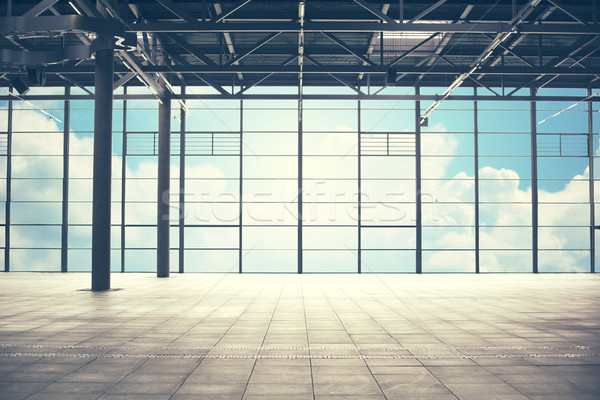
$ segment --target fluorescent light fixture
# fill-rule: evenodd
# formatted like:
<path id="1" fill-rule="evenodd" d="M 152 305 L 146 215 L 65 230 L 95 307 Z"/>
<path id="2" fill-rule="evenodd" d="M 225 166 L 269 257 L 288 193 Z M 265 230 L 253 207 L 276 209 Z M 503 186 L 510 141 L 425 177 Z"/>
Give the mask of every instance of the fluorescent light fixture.
<path id="1" fill-rule="evenodd" d="M 82 13 L 80 11 L 75 5 L 72 1 L 69 1 L 69 5 L 74 9 L 77 14 L 82 15 Z"/>

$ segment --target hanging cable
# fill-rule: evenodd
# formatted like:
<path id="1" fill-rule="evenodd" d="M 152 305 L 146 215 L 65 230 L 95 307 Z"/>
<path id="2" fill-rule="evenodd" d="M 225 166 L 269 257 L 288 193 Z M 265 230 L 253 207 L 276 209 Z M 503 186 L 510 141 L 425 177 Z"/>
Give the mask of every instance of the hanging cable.
<path id="1" fill-rule="evenodd" d="M 0 89 L 6 93 L 10 96 L 12 96 L 20 100 L 34 108 L 44 114 L 51 120 L 57 121 L 58 122 L 62 124 L 62 121 L 58 118 L 46 111 L 40 107 L 32 103 L 18 95 L 9 91 L 2 87 L 0 87 Z"/>
<path id="2" fill-rule="evenodd" d="M 579 104 L 590 99 L 590 98 L 594 97 L 600 93 L 600 90 L 599 90 L 589 96 L 586 97 L 566 108 L 561 110 L 537 123 L 540 125 L 545 122 L 569 110 L 573 108 Z"/>

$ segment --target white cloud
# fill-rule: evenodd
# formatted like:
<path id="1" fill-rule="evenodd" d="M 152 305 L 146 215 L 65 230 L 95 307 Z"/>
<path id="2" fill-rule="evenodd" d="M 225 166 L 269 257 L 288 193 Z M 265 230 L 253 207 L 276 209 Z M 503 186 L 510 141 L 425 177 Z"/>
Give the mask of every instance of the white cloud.
<path id="1" fill-rule="evenodd" d="M 531 188 L 519 189 L 519 176 L 515 171 L 484 166 L 479 170 L 480 182 L 480 200 L 494 204 L 483 204 L 481 210 L 485 209 L 488 217 L 481 223 L 480 237 L 481 249 L 508 250 L 531 248 L 531 228 L 517 228 L 517 226 L 531 224 L 531 193 Z M 560 225 L 573 225 L 573 215 L 581 211 L 576 203 L 582 199 L 580 181 L 588 177 L 587 169 L 581 174 L 577 175 L 561 190 L 551 193 L 539 189 L 539 198 L 547 202 L 565 203 L 544 216 L 545 224 L 554 226 L 539 229 L 538 243 L 541 250 L 545 249 L 560 250 L 586 248 L 589 244 L 589 240 L 585 240 L 585 235 L 590 229 L 586 227 L 571 229 Z M 539 271 L 584 271 L 588 269 L 589 259 L 587 252 L 567 251 L 540 251 L 539 262 Z M 531 252 L 520 251 L 509 253 L 482 251 L 482 270 L 495 271 L 530 271 L 531 259 Z M 464 180 L 467 176 L 462 172 L 455 175 L 456 179 L 432 188 L 430 193 L 440 202 L 462 201 L 474 191 L 473 181 Z M 459 230 L 441 234 L 433 240 L 440 248 L 472 248 L 472 232 L 462 233 Z M 444 257 L 441 252 L 439 257 L 429 256 L 428 261 L 434 267 L 451 271 L 463 264 L 455 261 L 468 256 L 459 253 L 452 257 Z M 438 217 L 438 225 L 451 225 L 458 220 L 470 221 L 472 208 L 454 208 L 449 216 L 442 215 Z"/>
<path id="2" fill-rule="evenodd" d="M 466 172 L 459 172 L 450 180 L 443 180 L 454 157 L 430 158 L 424 166 L 429 177 L 439 179 L 423 182 L 423 223 L 449 227 L 435 232 L 427 240 L 437 248 L 473 249 L 473 228 L 450 228 L 473 223 L 474 207 L 468 203 L 473 201 L 474 181 Z M 518 172 L 509 169 L 484 166 L 480 170 L 480 200 L 494 204 L 482 205 L 481 212 L 486 217 L 481 230 L 481 243 L 500 249 L 522 249 L 531 246 L 530 230 L 509 227 L 528 224 L 531 219 L 531 187 L 520 188 Z M 539 197 L 547 202 L 564 203 L 550 211 L 544 211 L 544 222 L 555 227 L 540 229 L 539 238 L 540 248 L 555 249 L 575 249 L 587 246 L 582 237 L 588 227 L 572 230 L 559 227 L 571 224 L 575 215 L 581 215 L 581 206 L 572 203 L 586 201 L 582 189 L 589 174 L 587 169 L 576 176 L 561 190 L 552 192 L 540 190 Z M 42 156 L 62 153 L 62 139 L 60 134 L 15 134 L 14 151 L 41 155 L 37 157 L 14 157 L 13 176 L 36 176 L 60 178 L 62 174 L 62 158 Z M 156 185 L 154 180 L 142 179 L 156 176 L 157 164 L 154 159 L 127 166 L 127 200 L 150 201 L 145 205 L 127 207 L 126 220 L 154 224 L 156 217 Z M 218 201 L 225 194 L 233 203 L 237 202 L 237 183 L 228 181 L 226 170 L 215 164 L 205 163 L 186 166 L 186 192 L 195 199 L 200 193 L 207 193 L 201 200 Z M 356 156 L 332 157 L 314 158 L 305 164 L 305 177 L 327 177 L 331 179 L 357 176 Z M 555 269 L 565 271 L 586 270 L 588 253 L 573 251 L 556 251 L 540 253 L 540 270 Z M 472 270 L 473 252 L 426 252 L 423 260 L 435 270 Z M 529 252 L 504 252 L 482 251 L 481 261 L 487 270 L 519 270 L 519 266 L 531 266 Z M 20 188 L 19 199 L 34 201 L 53 200 L 60 201 L 63 186 L 52 180 L 40 180 Z M 317 152 L 327 153 L 337 151 L 344 154 L 356 144 L 356 135 L 342 132 L 350 128 L 338 126 L 339 133 L 323 135 L 312 143 Z M 12 263 L 18 268 L 41 268 L 45 265 L 56 267 L 58 262 L 56 250 L 13 251 Z M 32 132 L 61 131 L 61 127 L 36 111 L 22 111 L 15 113 L 14 123 Z M 424 154 L 456 154 L 460 145 L 452 134 L 423 134 Z M 279 176 L 297 177 L 297 161 L 292 155 L 290 164 L 280 163 L 276 158 L 262 157 L 259 170 Z M 362 218 L 386 219 L 392 212 L 403 221 L 414 221 L 414 206 L 404 206 L 400 209 L 381 208 L 371 211 L 365 206 Z M 218 239 L 234 245 L 238 241 L 233 228 L 218 234 L 198 229 L 198 237 L 189 239 L 199 245 Z M 353 223 L 354 209 L 346 210 L 344 205 L 343 214 L 326 206 L 316 210 L 305 209 L 306 214 L 317 210 L 316 221 L 323 220 L 321 213 L 326 213 L 325 223 L 339 221 L 342 217 Z M 71 157 L 71 177 L 92 178 L 92 157 Z M 128 243 L 155 243 L 156 231 L 152 229 L 128 230 Z M 91 154 L 92 138 L 72 135 L 70 142 L 72 154 Z M 292 179 L 289 187 L 281 187 L 281 180 L 266 188 L 285 201 L 293 200 L 296 182 Z M 206 207 L 189 203 L 187 224 L 201 221 L 206 212 Z M 12 240 L 36 247 L 39 239 L 16 231 Z M 75 220 L 89 220 L 89 208 L 73 207 L 71 217 Z M 258 218 L 278 216 L 268 204 L 264 210 L 246 210 L 247 213 L 258 213 Z M 398 191 L 412 199 L 415 195 L 406 188 L 387 186 L 384 191 Z M 253 186 L 247 181 L 250 188 L 244 195 L 246 200 L 261 192 L 261 186 Z M 121 169 L 121 157 L 113 157 L 113 176 L 119 176 Z M 228 208 L 221 209 L 225 216 L 235 216 L 237 203 Z M 283 210 L 285 223 L 294 224 L 294 214 Z M 329 194 L 340 190 L 352 196 L 348 188 L 327 187 Z M 323 230 L 310 239 L 319 243 L 319 234 L 328 239 L 329 231 Z M 277 242 L 288 243 L 290 238 L 287 233 Z M 178 176 L 178 166 L 172 166 L 172 177 Z M 44 204 L 40 203 L 36 213 L 44 214 Z M 432 130 L 445 132 L 443 125 L 438 124 Z M 370 192 L 376 198 L 378 191 L 373 187 Z M 56 213 L 49 204 L 46 213 Z M 383 175 L 389 175 L 390 171 L 377 170 Z M 246 222 L 251 222 L 250 214 L 245 214 Z M 323 255 L 315 255 L 321 264 Z M 119 199 L 117 190 L 112 199 Z"/>

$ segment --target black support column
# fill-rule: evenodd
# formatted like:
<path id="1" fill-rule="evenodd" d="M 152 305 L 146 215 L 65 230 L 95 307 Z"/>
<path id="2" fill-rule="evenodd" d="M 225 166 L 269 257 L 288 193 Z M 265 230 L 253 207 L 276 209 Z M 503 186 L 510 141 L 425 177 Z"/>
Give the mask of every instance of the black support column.
<path id="1" fill-rule="evenodd" d="M 7 139 L 6 170 L 6 192 L 5 215 L 5 227 L 4 269 L 5 273 L 10 271 L 10 257 L 11 239 L 10 241 L 11 211 L 12 163 L 12 152 L 13 108 L 13 101 L 9 99 L 8 104 Z M 11 86 L 10 90 L 11 94 L 13 90 Z"/>
<path id="2" fill-rule="evenodd" d="M 416 204 L 416 273 L 422 273 L 422 198 L 421 193 L 422 189 L 421 174 L 421 114 L 420 101 L 415 101 L 415 164 Z M 417 85 L 415 88 L 415 94 L 420 96 L 420 89 Z"/>
<path id="3" fill-rule="evenodd" d="M 128 137 L 127 132 L 127 100 L 123 100 L 123 112 L 122 116 L 123 120 L 123 132 L 122 147 L 121 170 L 121 214 L 120 223 L 121 221 L 120 230 L 121 234 L 120 243 L 120 258 L 121 272 L 125 272 L 125 259 L 126 237 L 126 187 L 127 165 L 127 147 L 128 149 L 127 141 Z M 124 95 L 127 95 L 127 86 L 124 86 Z"/>
<path id="4" fill-rule="evenodd" d="M 238 242 L 239 246 L 238 251 L 238 272 L 241 274 L 243 271 L 243 160 L 244 154 L 243 150 L 244 136 L 244 127 L 243 120 L 244 112 L 244 108 L 243 98 L 240 101 L 240 136 L 239 173 L 239 218 L 238 223 L 239 227 L 238 234 Z"/>
<path id="5" fill-rule="evenodd" d="M 170 208 L 170 135 L 171 100 L 169 96 L 164 96 L 159 104 L 158 156 L 158 190 L 157 219 L 157 277 L 169 277 L 170 267 L 170 218 L 169 214 Z"/>
<path id="6" fill-rule="evenodd" d="M 532 273 L 538 273 L 538 184 L 537 161 L 537 102 L 534 97 L 536 96 L 536 88 L 530 88 L 530 94 L 533 99 L 530 103 L 531 150 L 531 164 L 532 186 Z"/>
<path id="7" fill-rule="evenodd" d="M 480 207 L 479 200 L 479 151 L 478 140 L 479 136 L 478 129 L 478 103 L 476 99 L 473 106 L 474 120 L 474 199 L 475 205 L 474 214 L 475 236 L 475 272 L 480 273 L 480 220 L 479 211 Z M 474 88 L 474 94 L 477 98 L 477 88 Z"/>
<path id="8" fill-rule="evenodd" d="M 358 194 L 357 203 L 357 214 L 358 219 L 357 223 L 358 227 L 358 238 L 357 236 L 358 249 L 357 251 L 358 255 L 357 259 L 358 265 L 357 272 L 362 274 L 362 234 L 361 236 L 362 228 L 362 175 L 361 154 L 362 150 L 361 143 L 361 102 L 359 99 L 357 102 L 357 124 L 358 130 L 357 134 L 358 152 L 357 165 L 358 163 L 357 179 L 357 190 Z"/>
<path id="9" fill-rule="evenodd" d="M 303 89 L 301 83 L 299 86 L 298 115 L 298 195 L 297 199 L 298 213 L 297 247 L 298 254 L 297 261 L 298 274 L 303 273 L 303 106 L 302 93 Z"/>
<path id="10" fill-rule="evenodd" d="M 69 151 L 70 129 L 70 100 L 65 100 L 64 105 L 63 155 L 63 170 L 62 193 L 62 214 L 61 237 L 61 272 L 68 272 L 68 236 L 69 188 Z M 68 98 L 70 95 L 70 87 L 66 85 L 65 94 Z"/>
<path id="11" fill-rule="evenodd" d="M 185 153 L 186 146 L 185 142 L 186 136 L 185 134 L 186 130 L 186 118 L 185 109 L 181 106 L 180 113 L 180 147 L 179 152 L 180 156 L 179 161 L 179 189 L 179 227 L 178 231 L 179 237 L 179 245 L 178 254 L 179 266 L 178 273 L 184 273 L 184 261 L 185 227 L 185 179 L 185 170 L 186 166 L 185 159 L 186 158 Z M 185 95 L 186 88 L 183 84 L 181 87 L 181 94 Z"/>
<path id="12" fill-rule="evenodd" d="M 113 73 L 114 69 L 112 49 L 96 51 L 95 58 L 95 102 L 94 125 L 93 196 L 92 239 L 92 291 L 110 290 L 110 267 L 111 179 L 112 127 Z"/>
<path id="13" fill-rule="evenodd" d="M 593 118 L 593 111 L 592 102 L 588 101 L 587 104 L 588 126 L 588 167 L 590 214 L 590 272 L 595 274 L 595 255 L 596 251 L 595 246 L 595 197 L 594 180 L 595 178 L 594 167 Z M 587 88 L 587 97 L 591 97 L 592 93 L 591 88 Z"/>

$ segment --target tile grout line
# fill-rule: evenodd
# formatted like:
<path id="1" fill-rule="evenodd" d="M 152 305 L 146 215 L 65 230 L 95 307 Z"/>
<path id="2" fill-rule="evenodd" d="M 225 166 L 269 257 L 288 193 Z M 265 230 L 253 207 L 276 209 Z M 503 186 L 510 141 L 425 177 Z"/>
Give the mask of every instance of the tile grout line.
<path id="1" fill-rule="evenodd" d="M 283 289 L 283 285 L 282 285 L 279 292 L 279 296 L 277 297 L 277 301 L 274 308 L 270 318 L 269 323 L 266 328 L 262 341 L 261 346 L 264 345 L 265 340 L 268 334 L 269 329 L 273 320 L 278 307 Z M 258 357 L 254 362 L 247 381 L 241 396 L 242 400 L 245 396 L 246 392 L 255 369 Z M 268 286 L 268 281 L 261 291 L 257 294 L 255 298 L 251 304 L 253 304 L 259 296 L 263 293 L 264 289 Z"/>
<path id="2" fill-rule="evenodd" d="M 170 399 L 175 396 L 177 392 L 197 369 L 201 365 L 205 358 L 201 358 L 194 368 L 190 372 L 180 384 L 174 391 L 169 398 Z M 219 343 L 227 333 L 233 326 L 241 317 L 244 313 L 254 302 L 259 294 L 257 294 L 255 298 L 250 302 L 238 316 L 232 324 L 224 332 L 216 343 Z M 211 289 L 212 290 L 220 283 L 225 280 L 225 277 L 229 275 L 224 274 L 222 278 L 218 280 Z M 226 304 L 234 298 L 236 294 L 232 294 L 223 304 Z M 200 301 L 204 299 L 208 295 L 206 295 L 196 304 L 200 304 Z M 220 309 L 221 306 L 212 311 L 214 312 Z M 198 326 L 205 318 L 197 324 L 194 326 Z M 264 286 L 260 291 L 264 290 Z"/>
<path id="3" fill-rule="evenodd" d="M 353 298 L 349 296 L 349 299 L 359 308 L 376 324 L 391 338 L 399 345 L 401 344 L 390 334 L 388 330 L 383 327 L 370 313 L 366 312 L 362 306 L 358 304 L 358 302 Z M 441 384 L 454 396 L 458 399 L 458 397 L 434 374 L 428 369 L 426 365 L 423 364 L 421 360 L 419 360 L 416 355 L 414 358 L 416 360 Z M 382 390 L 378 380 L 376 379 L 367 363 L 365 362 L 370 371 L 373 378 L 381 390 Z M 368 297 L 371 299 L 374 299 L 373 295 Z M 381 304 L 377 299 L 374 300 Z M 413 353 L 409 350 L 408 350 L 411 354 Z"/>
<path id="4" fill-rule="evenodd" d="M 340 317 L 338 313 L 331 303 L 326 293 L 324 292 L 327 301 L 330 307 L 335 314 L 338 320 L 344 329 L 348 337 L 355 347 L 356 345 L 348 331 L 346 326 Z M 386 395 L 379 383 L 375 378 L 367 362 L 363 358 L 363 361 L 371 376 L 385 400 L 388 400 Z M 346 298 L 350 299 L 356 304 L 353 299 L 350 298 L 342 288 L 342 292 L 345 294 Z"/>
<path id="5" fill-rule="evenodd" d="M 305 326 L 305 331 L 308 350 L 308 355 L 310 356 L 312 355 L 311 350 L 309 333 L 307 317 L 306 310 L 306 304 L 304 292 L 304 280 L 307 278 L 303 278 L 304 274 L 300 278 L 300 290 L 302 298 L 302 304 Z M 314 400 L 316 399 L 313 370 L 312 360 L 313 359 L 309 358 L 309 367 L 311 379 L 312 396 Z"/>

